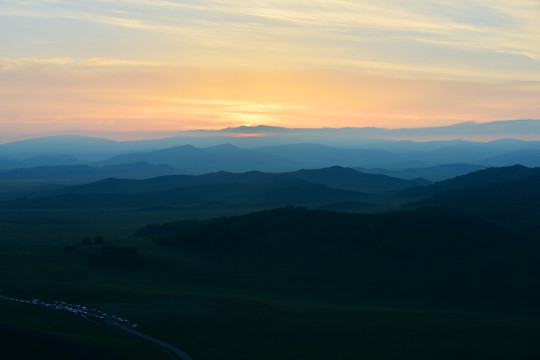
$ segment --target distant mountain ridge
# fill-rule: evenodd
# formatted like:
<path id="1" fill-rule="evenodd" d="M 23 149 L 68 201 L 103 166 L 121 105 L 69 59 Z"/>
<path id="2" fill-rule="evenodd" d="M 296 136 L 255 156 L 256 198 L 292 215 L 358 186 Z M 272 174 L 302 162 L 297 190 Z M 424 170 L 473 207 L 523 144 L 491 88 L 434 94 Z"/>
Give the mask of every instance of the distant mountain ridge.
<path id="1" fill-rule="evenodd" d="M 172 190 L 181 187 L 190 187 L 229 184 L 268 184 L 274 182 L 287 182 L 299 180 L 324 185 L 334 189 L 366 193 L 377 193 L 408 188 L 419 185 L 418 181 L 404 180 L 382 175 L 361 173 L 352 169 L 337 166 L 329 168 L 306 170 L 282 173 L 266 173 L 255 171 L 243 173 L 232 173 L 223 171 L 199 175 L 178 175 L 164 176 L 141 180 L 117 179 L 105 179 L 100 181 L 61 190 L 61 192 L 82 193 L 112 193 L 116 194 L 143 193 Z"/>
<path id="2" fill-rule="evenodd" d="M 268 126 L 245 126 L 215 130 L 195 130 L 172 134 L 168 138 L 121 142 L 106 139 L 81 136 L 56 136 L 25 140 L 0 145 L 0 179 L 23 179 L 26 173 L 30 178 L 52 182 L 58 180 L 60 186 L 66 178 L 61 172 L 77 174 L 79 183 L 94 181 L 100 177 L 138 178 L 177 174 L 196 175 L 222 171 L 237 173 L 253 171 L 279 173 L 296 171 L 300 169 L 319 169 L 337 166 L 357 169 L 366 173 L 376 173 L 407 180 L 422 178 L 432 181 L 439 181 L 487 167 L 498 167 L 519 164 L 530 167 L 540 167 L 540 141 L 520 141 L 518 134 L 527 133 L 530 140 L 540 136 L 540 120 L 513 120 L 485 123 L 464 123 L 447 126 L 417 129 L 340 128 L 302 129 L 292 129 Z M 461 134 L 477 134 L 492 135 L 496 140 L 488 142 L 476 142 L 463 140 Z M 411 134 L 430 135 L 429 139 L 453 139 L 418 142 L 407 140 Z M 81 166 L 89 166 L 100 170 L 85 171 Z M 117 167 L 118 171 L 108 171 L 107 166 Z M 129 164 L 147 164 L 145 168 Z M 502 138 L 516 135 L 514 139 Z"/>
<path id="3" fill-rule="evenodd" d="M 230 144 L 222 144 L 216 146 L 205 148 L 197 148 L 190 145 L 186 145 L 143 153 L 135 153 L 117 156 L 100 162 L 95 164 L 102 166 L 105 165 L 116 165 L 125 163 L 142 162 L 147 162 L 156 165 L 168 165 L 180 170 L 182 173 L 199 174 L 222 170 L 236 172 L 242 172 L 254 170 L 277 171 L 285 169 L 293 169 L 299 165 L 284 158 L 268 154 L 262 153 L 256 150 L 239 148 Z"/>
<path id="4" fill-rule="evenodd" d="M 330 134 L 344 138 L 353 136 L 367 139 L 416 140 L 447 140 L 451 139 L 488 140 L 507 138 L 514 138 L 532 140 L 540 140 L 540 120 L 530 119 L 522 119 L 518 120 L 505 120 L 480 123 L 472 121 L 443 126 L 416 128 L 401 128 L 391 129 L 372 127 L 323 128 L 314 129 L 310 128 L 287 128 L 262 125 L 249 127 L 243 126 L 218 130 L 193 130 L 192 132 L 198 134 L 220 135 L 227 134 L 294 135 L 330 136 Z"/>
<path id="5" fill-rule="evenodd" d="M 18 143 L 0 145 L 0 170 L 45 166 L 68 165 L 87 165 L 97 167 L 144 162 L 155 165 L 167 165 L 174 169 L 170 173 L 201 174 L 220 171 L 245 172 L 253 170 L 267 172 L 282 172 L 303 169 L 315 169 L 336 166 L 369 169 L 381 169 L 403 173 L 401 177 L 411 179 L 405 170 L 410 169 L 432 168 L 433 177 L 429 180 L 437 180 L 466 172 L 455 168 L 435 169 L 438 165 L 461 164 L 471 167 L 504 166 L 519 164 L 531 167 L 540 166 L 540 141 L 500 140 L 486 143 L 462 141 L 445 141 L 421 143 L 406 141 L 357 141 L 355 146 L 348 147 L 344 145 L 335 147 L 319 143 L 292 143 L 279 145 L 263 146 L 268 139 L 262 139 L 256 148 L 240 147 L 232 141 L 205 147 L 198 147 L 191 144 L 178 144 L 174 146 L 162 146 L 172 144 L 174 139 L 157 140 L 151 143 L 144 142 L 126 142 L 122 143 L 88 138 L 83 141 L 77 138 L 56 138 L 41 139 L 35 144 L 28 140 L 22 148 Z"/>
<path id="6" fill-rule="evenodd" d="M 275 181 L 259 183 L 226 183 L 185 187 L 178 187 L 170 189 L 133 193 L 114 193 L 110 189 L 99 192 L 91 192 L 61 191 L 55 195 L 19 199 L 15 201 L 0 202 L 0 207 L 7 208 L 88 208 L 111 207 L 136 207 L 140 209 L 152 207 L 166 207 L 187 208 L 200 207 L 205 209 L 217 207 L 234 208 L 266 208 L 294 204 L 318 207 L 332 202 L 355 201 L 361 204 L 368 198 L 368 194 L 331 188 L 322 184 L 314 183 L 299 179 L 279 179 Z"/>
<path id="7" fill-rule="evenodd" d="M 4 180 L 23 181 L 35 180 L 48 181 L 65 182 L 69 183 L 76 182 L 86 182 L 111 177 L 138 179 L 160 176 L 162 176 L 176 171 L 169 166 L 165 165 L 154 165 L 144 162 L 131 163 L 98 167 L 86 165 L 69 165 L 41 166 L 26 168 L 20 168 L 0 173 L 0 181 Z"/>
<path id="8" fill-rule="evenodd" d="M 445 141 L 459 139 L 469 141 L 491 141 L 505 139 L 512 139 L 532 141 L 540 141 L 540 120 L 522 119 L 480 123 L 468 122 L 445 126 L 432 127 L 391 129 L 371 127 L 326 128 L 290 128 L 261 125 L 257 126 L 244 126 L 214 130 L 194 130 L 164 133 L 162 138 L 119 142 L 97 137 L 74 135 L 61 135 L 41 137 L 0 144 L 0 157 L 24 155 L 30 149 L 39 149 L 42 153 L 54 151 L 60 147 L 86 150 L 90 153 L 115 152 L 156 149 L 188 144 L 201 147 L 207 147 L 229 142 L 237 146 L 254 147 L 280 145 L 298 143 L 320 143 L 332 146 L 349 146 L 391 141 Z M 242 134 L 259 136 L 241 137 Z M 144 132 L 138 136 L 144 137 Z"/>
<path id="9" fill-rule="evenodd" d="M 409 168 L 393 170 L 390 170 L 382 168 L 370 168 L 372 169 L 359 168 L 355 169 L 361 172 L 375 174 L 383 174 L 388 176 L 412 180 L 413 179 L 423 178 L 433 182 L 439 181 L 470 173 L 487 168 L 489 166 L 481 165 L 466 164 L 452 163 L 444 164 L 434 166 L 419 168 Z"/>
<path id="10" fill-rule="evenodd" d="M 362 173 L 352 169 L 337 166 L 319 169 L 306 169 L 282 173 L 268 173 L 253 171 L 242 173 L 233 173 L 223 171 L 201 175 L 171 175 L 139 180 L 110 178 L 83 185 L 66 187 L 52 187 L 24 194 L 21 189 L 19 196 L 0 201 L 0 208 L 8 209 L 130 207 L 135 210 L 158 209 L 181 211 L 204 211 L 226 209 L 230 211 L 259 210 L 288 205 L 348 212 L 383 212 L 403 208 L 444 206 L 493 220 L 502 226 L 506 226 L 515 232 L 531 238 L 540 236 L 540 167 L 536 168 L 515 165 L 507 167 L 484 169 L 429 185 L 424 185 L 423 181 L 398 179 L 383 175 Z M 68 166 L 57 170 L 71 171 L 73 167 Z M 33 169 L 20 169 L 26 171 Z"/>
<path id="11" fill-rule="evenodd" d="M 513 166 L 490 168 L 473 172 L 468 174 L 445 180 L 424 187 L 404 191 L 404 193 L 409 193 L 424 196 L 429 196 L 438 193 L 448 191 L 488 185 L 523 179 L 535 175 L 540 175 L 540 167 L 530 168 L 520 165 L 513 165 Z"/>

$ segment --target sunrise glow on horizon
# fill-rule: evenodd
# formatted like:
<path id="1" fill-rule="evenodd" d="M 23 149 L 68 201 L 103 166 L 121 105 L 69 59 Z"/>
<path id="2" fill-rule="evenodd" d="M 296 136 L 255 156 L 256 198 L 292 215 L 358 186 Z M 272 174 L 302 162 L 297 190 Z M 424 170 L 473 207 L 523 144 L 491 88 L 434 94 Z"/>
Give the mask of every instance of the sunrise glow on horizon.
<path id="1" fill-rule="evenodd" d="M 374 3 L 370 1 L 277 0 L 269 1 L 204 0 L 184 1 L 160 0 L 83 0 L 74 2 L 65 0 L 20 1 L 4 0 L 0 4 L 0 133 L 13 138 L 56 133 L 92 134 L 99 132 L 159 132 L 263 125 L 302 128 L 335 127 L 370 127 L 401 128 L 441 126 L 467 121 L 486 121 L 540 118 L 540 26 L 540 2 L 531 0 L 460 0 L 445 4 L 433 0 L 409 1 L 393 0 Z"/>

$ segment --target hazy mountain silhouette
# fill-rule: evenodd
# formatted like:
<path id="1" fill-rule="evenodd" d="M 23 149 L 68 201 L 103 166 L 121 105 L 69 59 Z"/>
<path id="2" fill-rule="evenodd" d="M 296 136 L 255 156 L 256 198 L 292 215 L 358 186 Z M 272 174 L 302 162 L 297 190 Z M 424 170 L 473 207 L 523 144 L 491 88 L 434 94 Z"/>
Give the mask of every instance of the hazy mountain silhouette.
<path id="1" fill-rule="evenodd" d="M 122 155 L 103 161 L 98 164 L 115 164 L 139 161 L 144 161 L 156 164 L 166 164 L 187 173 L 196 174 L 223 170 L 237 172 L 254 170 L 271 172 L 292 170 L 302 168 L 319 168 L 335 166 L 371 168 L 386 168 L 392 170 L 437 166 L 442 164 L 457 163 L 473 164 L 481 166 L 486 162 L 493 162 L 494 156 L 500 156 L 498 163 L 512 166 L 522 153 L 525 161 L 530 158 L 530 154 L 540 150 L 540 142 L 502 141 L 487 143 L 477 143 L 458 141 L 441 143 L 436 147 L 429 150 L 405 151 L 363 148 L 335 148 L 319 144 L 292 144 L 250 149 L 241 148 L 228 144 L 205 148 L 198 148 L 188 145 L 149 152 Z M 505 154 L 514 154 L 505 160 Z M 418 147 L 425 146 L 418 143 Z"/>
<path id="2" fill-rule="evenodd" d="M 222 171 L 214 173 L 210 173 L 201 175 L 171 175 L 139 180 L 110 178 L 91 183 L 69 188 L 63 189 L 62 192 L 82 193 L 104 193 L 127 194 L 156 192 L 176 189 L 180 187 L 191 187 L 209 185 L 231 184 L 232 183 L 240 184 L 266 180 L 274 177 L 274 174 L 263 173 L 254 171 L 243 173 L 232 173 Z"/>
<path id="3" fill-rule="evenodd" d="M 467 122 L 446 126 L 418 128 L 386 129 L 372 127 L 354 128 L 295 129 L 290 129 L 265 126 L 228 128 L 220 130 L 197 130 L 193 132 L 199 135 L 210 135 L 214 136 L 235 133 L 282 136 L 296 136 L 302 138 L 302 141 L 315 142 L 322 137 L 335 138 L 347 143 L 351 138 L 382 139 L 393 139 L 397 140 L 406 139 L 474 139 L 482 138 L 483 140 L 501 138 L 522 138 L 529 139 L 531 134 L 540 134 L 540 120 L 525 119 L 523 120 L 514 120 L 487 122 L 485 123 Z"/>
<path id="4" fill-rule="evenodd" d="M 184 173 L 197 174 L 208 172 L 221 170 L 238 172 L 239 171 L 259 170 L 263 169 L 267 171 L 295 168 L 295 164 L 288 160 L 259 152 L 255 150 L 247 149 L 242 149 L 229 144 L 226 144 L 208 148 L 197 148 L 190 145 L 186 145 L 144 153 L 138 153 L 122 155 L 108 159 L 98 163 L 100 165 L 110 165 L 144 161 L 155 165 L 165 164 L 180 170 Z"/>
<path id="5" fill-rule="evenodd" d="M 540 174 L 540 168 L 530 168 L 520 165 L 512 165 L 514 166 L 489 168 L 477 171 L 450 179 L 444 180 L 431 185 L 402 191 L 402 194 L 413 195 L 424 197 L 432 195 L 440 192 L 465 188 L 482 186 L 525 178 L 536 174 Z"/>
<path id="6" fill-rule="evenodd" d="M 11 169 L 16 168 L 19 164 L 19 162 L 9 159 L 4 159 L 0 158 L 0 169 Z"/>
<path id="7" fill-rule="evenodd" d="M 125 164 L 97 167 L 82 165 L 43 166 L 24 168 L 19 168 L 0 173 L 0 180 L 18 180 L 23 182 L 29 180 L 35 180 L 61 182 L 69 183 L 78 182 L 86 182 L 111 177 L 123 177 L 135 179 L 153 177 L 176 172 L 171 167 L 164 165 L 154 165 L 142 162 Z"/>
<path id="8" fill-rule="evenodd" d="M 361 168 L 354 168 L 363 173 L 382 174 L 393 177 L 412 180 L 422 178 L 434 182 L 452 178 L 487 168 L 485 165 L 461 164 L 453 164 L 443 164 L 431 167 L 413 168 L 398 169 L 392 170 L 381 168 L 373 168 L 369 169 Z M 425 182 L 420 185 L 429 185 Z"/>
<path id="9" fill-rule="evenodd" d="M 350 201 L 341 201 L 343 202 L 329 203 L 320 207 L 317 209 L 324 210 L 344 212 L 362 212 L 371 210 L 377 208 L 377 206 L 373 204 L 364 202 Z"/>
<path id="10" fill-rule="evenodd" d="M 6 157 L 14 158 L 20 160 L 27 158 L 46 155 L 71 155 L 77 157 L 84 154 L 91 157 L 92 155 L 107 154 L 124 151 L 122 143 L 101 138 L 82 136 L 65 136 L 54 136 L 30 139 L 13 142 L 0 145 L 0 154 Z"/>
<path id="11" fill-rule="evenodd" d="M 540 124 L 540 120 L 515 120 L 487 123 L 465 123 L 442 127 L 409 129 L 350 128 L 294 129 L 263 126 L 231 128 L 219 130 L 196 130 L 177 133 L 165 138 L 121 142 L 84 136 L 54 136 L 18 141 L 0 145 L 0 159 L 18 161 L 39 156 L 71 155 L 85 162 L 100 161 L 123 154 L 148 152 L 187 145 L 206 149 L 226 143 L 246 149 L 260 148 L 260 152 L 276 155 L 289 161 L 302 161 L 296 168 L 307 167 L 318 168 L 336 165 L 345 166 L 398 168 L 431 166 L 446 163 L 469 163 L 495 165 L 510 165 L 516 163 L 537 164 L 513 158 L 494 160 L 496 156 L 527 150 L 540 150 L 540 141 L 521 141 L 516 139 L 537 140 Z M 356 153 L 345 151 L 336 153 L 335 149 L 310 148 L 305 144 L 319 144 L 343 150 L 357 149 Z M 246 159 L 260 164 L 271 160 L 245 154 Z M 218 154 L 239 150 L 230 148 L 216 148 Z M 147 161 L 153 163 L 150 159 L 132 158 L 125 162 Z M 216 167 L 205 171 L 232 170 Z M 470 141 L 499 139 L 488 143 Z M 261 135 L 243 137 L 238 134 Z M 414 142 L 409 140 L 430 140 L 423 142 Z M 291 147 L 294 143 L 305 145 Z M 245 167 L 242 171 L 253 170 Z M 51 165 L 41 163 L 32 165 Z M 510 137 L 515 139 L 501 139 Z M 168 164 L 175 167 L 179 165 Z"/>
<path id="12" fill-rule="evenodd" d="M 330 188 L 324 185 L 312 183 L 299 179 L 276 179 L 278 180 L 259 183 L 227 183 L 174 188 L 173 190 L 132 193 L 110 193 L 111 188 L 117 188 L 114 180 L 106 180 L 100 183 L 103 190 L 108 192 L 87 192 L 53 191 L 57 195 L 29 197 L 0 203 L 3 208 L 74 208 L 97 207 L 129 207 L 182 206 L 198 207 L 205 209 L 214 206 L 235 208 L 237 207 L 264 208 L 289 205 L 313 206 L 317 207 L 328 203 L 348 201 L 364 202 L 370 195 L 362 193 Z"/>
<path id="13" fill-rule="evenodd" d="M 243 173 L 232 173 L 223 171 L 199 175 L 177 175 L 165 176 L 141 180 L 117 179 L 107 179 L 71 188 L 62 189 L 61 192 L 84 193 L 133 193 L 156 192 L 175 189 L 181 187 L 188 187 L 208 185 L 231 184 L 231 183 L 242 184 L 259 183 L 259 184 L 288 181 L 297 179 L 327 186 L 331 188 L 366 193 L 376 193 L 413 187 L 418 185 L 418 181 L 413 181 L 394 178 L 383 175 L 365 174 L 352 169 L 335 166 L 330 168 L 305 170 L 283 173 L 266 173 L 254 171 Z"/>
<path id="14" fill-rule="evenodd" d="M 526 149 L 524 150 L 520 150 L 494 156 L 488 158 L 483 160 L 483 163 L 492 166 L 501 166 L 509 164 L 520 164 L 531 167 L 540 167 L 540 149 Z"/>
<path id="15" fill-rule="evenodd" d="M 397 154 L 384 150 L 358 149 L 339 149 L 319 144 L 291 144 L 289 145 L 284 145 L 269 147 L 258 148 L 259 151 L 293 161 L 306 168 L 318 168 L 332 166 L 354 167 L 357 166 L 376 166 L 382 164 L 393 164 L 403 159 Z"/>
<path id="16" fill-rule="evenodd" d="M 417 186 L 423 181 L 415 180 L 405 180 L 378 174 L 368 174 L 357 171 L 350 168 L 344 168 L 339 166 L 335 166 L 330 168 L 307 170 L 300 170 L 295 172 L 283 174 L 283 176 L 288 176 L 305 180 L 316 183 L 320 183 L 333 188 L 370 193 L 377 193 L 408 188 Z"/>
<path id="17" fill-rule="evenodd" d="M 23 167 L 52 166 L 80 165 L 84 163 L 73 156 L 67 155 L 44 155 L 40 156 L 33 157 L 20 161 L 20 165 Z"/>

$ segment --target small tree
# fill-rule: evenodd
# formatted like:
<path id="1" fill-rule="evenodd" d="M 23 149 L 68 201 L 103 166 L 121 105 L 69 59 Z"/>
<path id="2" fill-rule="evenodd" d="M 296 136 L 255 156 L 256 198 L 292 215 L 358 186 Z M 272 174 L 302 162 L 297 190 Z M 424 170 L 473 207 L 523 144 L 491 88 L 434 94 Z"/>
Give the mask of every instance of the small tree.
<path id="1" fill-rule="evenodd" d="M 84 237 L 81 242 L 81 245 L 85 246 L 93 244 L 92 243 L 92 241 L 90 237 Z"/>
<path id="2" fill-rule="evenodd" d="M 94 240 L 94 243 L 97 244 L 104 244 L 104 240 L 103 236 L 99 235 L 97 235 Z"/>

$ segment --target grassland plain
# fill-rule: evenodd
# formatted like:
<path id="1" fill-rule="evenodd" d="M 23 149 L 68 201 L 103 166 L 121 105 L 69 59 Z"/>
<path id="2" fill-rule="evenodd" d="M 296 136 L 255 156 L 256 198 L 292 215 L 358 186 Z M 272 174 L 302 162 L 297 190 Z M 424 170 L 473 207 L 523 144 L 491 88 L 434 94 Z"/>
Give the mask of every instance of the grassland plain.
<path id="1" fill-rule="evenodd" d="M 168 358 L 161 350 L 132 336 L 127 335 L 114 329 L 105 328 L 69 314 L 30 304 L 18 303 L 6 300 L 0 300 L 0 351 L 2 358 L 12 360 L 21 359 L 127 359 L 139 358 L 164 359 Z"/>
<path id="2" fill-rule="evenodd" d="M 418 296 L 404 296 L 398 287 L 381 287 L 372 292 L 373 284 L 287 276 L 286 266 L 276 277 L 236 263 L 170 246 L 157 245 L 151 237 L 131 237 L 143 224 L 184 219 L 232 215 L 240 210 L 232 210 L 195 213 L 187 211 L 141 211 L 115 208 L 111 209 L 52 209 L 2 211 L 1 232 L 0 285 L 5 295 L 21 298 L 57 299 L 91 306 L 129 319 L 139 324 L 141 331 L 165 340 L 184 350 L 195 359 L 359 359 L 479 359 L 533 358 L 540 354 L 536 342 L 540 334 L 540 315 L 536 305 L 520 306 L 492 304 L 484 299 L 456 301 L 425 292 Z M 66 314 L 49 313 L 29 305 L 13 304 L 2 301 L 2 332 L 11 334 L 25 332 L 38 343 L 51 337 L 68 349 L 73 347 L 88 354 L 95 351 L 104 357 L 138 359 L 159 358 L 160 352 L 149 345 L 110 329 L 102 329 Z M 102 245 L 81 246 L 81 237 L 103 235 L 111 247 L 137 247 L 137 254 L 104 262 Z M 9 343 L 3 351 L 17 352 L 16 343 Z M 29 359 L 35 353 L 31 347 L 25 347 Z M 66 252 L 65 244 L 74 247 Z"/>

